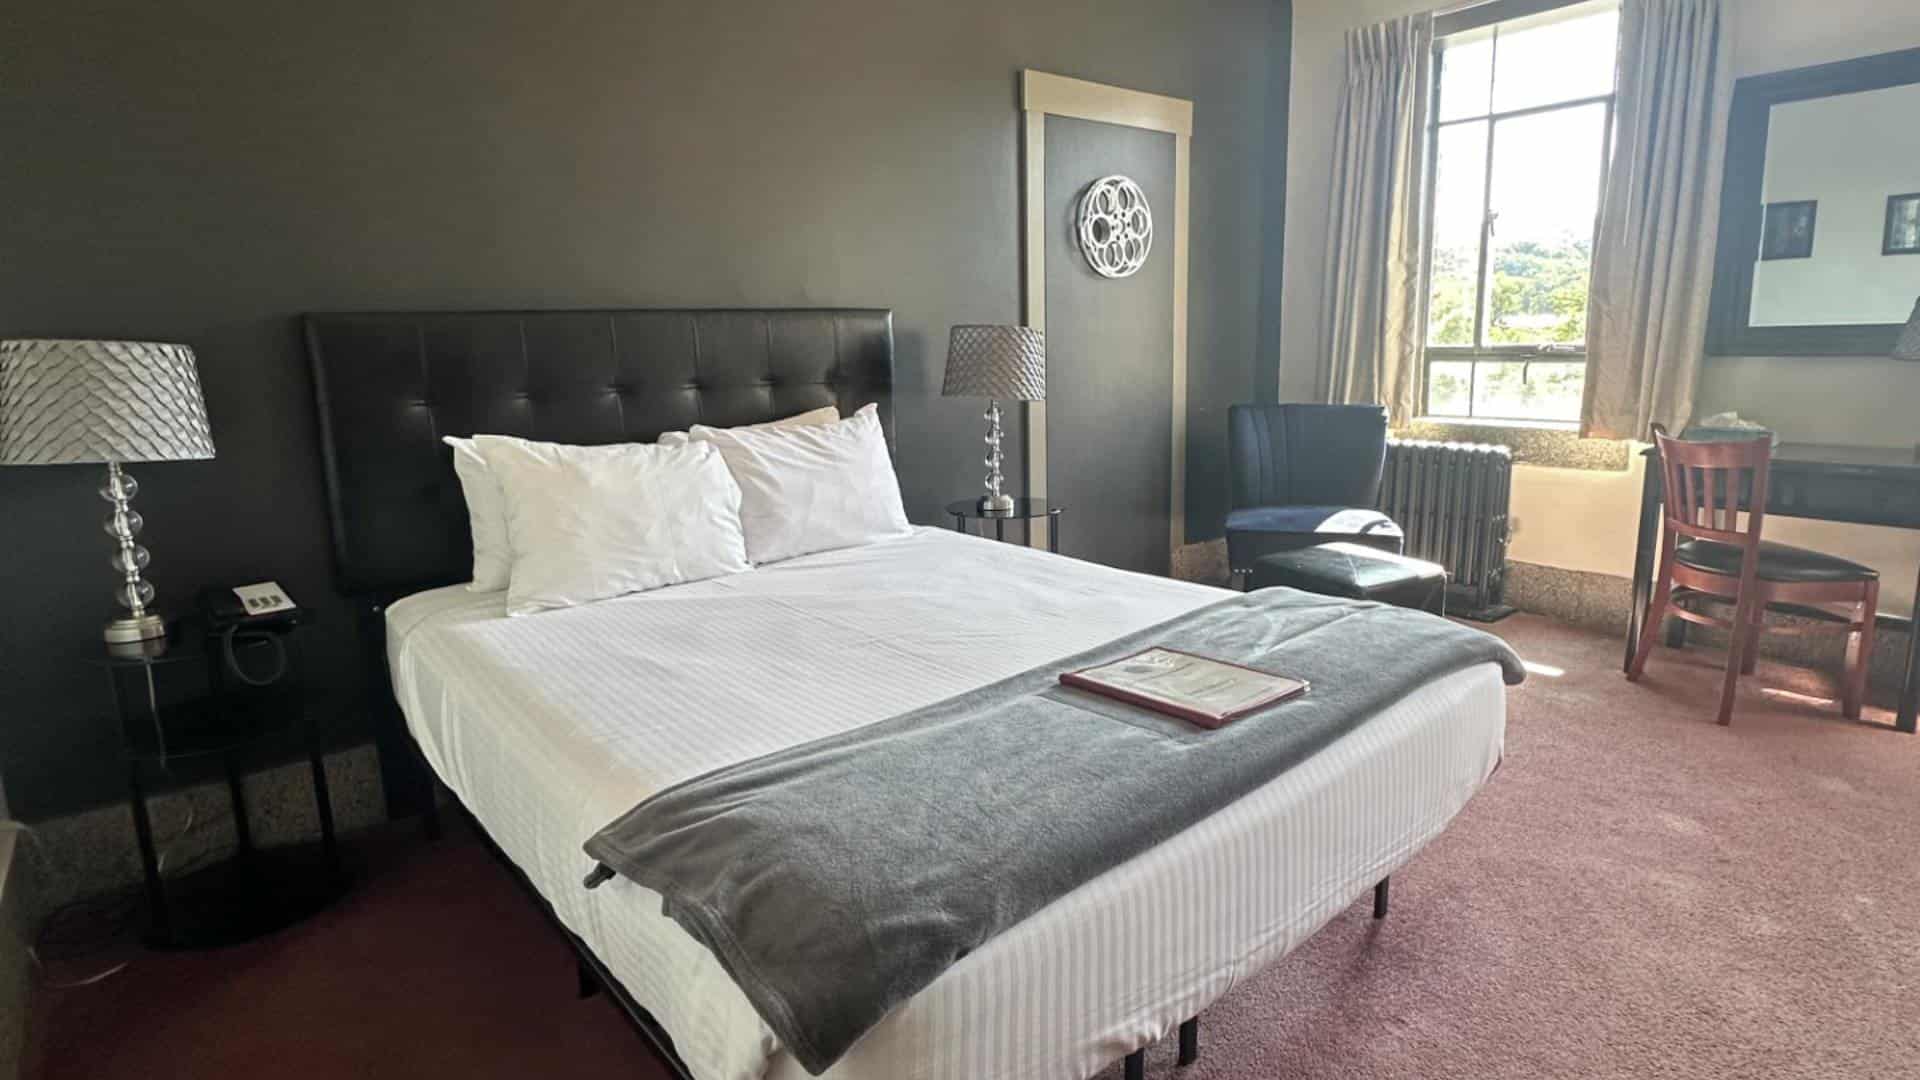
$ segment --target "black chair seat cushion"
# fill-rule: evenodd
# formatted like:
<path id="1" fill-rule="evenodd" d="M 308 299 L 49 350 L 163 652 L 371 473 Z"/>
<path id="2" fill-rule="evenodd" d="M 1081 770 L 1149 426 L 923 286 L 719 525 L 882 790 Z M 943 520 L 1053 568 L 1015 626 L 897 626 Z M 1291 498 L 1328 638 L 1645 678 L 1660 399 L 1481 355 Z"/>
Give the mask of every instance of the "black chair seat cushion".
<path id="1" fill-rule="evenodd" d="M 1447 573 L 1441 565 L 1355 543 L 1336 542 L 1264 556 L 1254 563 L 1248 589 L 1283 585 L 1321 594 L 1368 600 L 1443 613 Z"/>
<path id="2" fill-rule="evenodd" d="M 1760 545 L 1757 575 L 1760 580 L 1784 583 L 1856 582 L 1877 579 L 1877 570 L 1845 559 L 1810 550 L 1762 540 Z M 1674 552 L 1675 561 L 1687 567 L 1736 578 L 1741 573 L 1742 549 L 1738 546 L 1711 540 L 1693 539 L 1679 543 Z"/>
<path id="3" fill-rule="evenodd" d="M 1337 541 L 1353 541 L 1396 554 L 1403 550 L 1404 534 L 1391 518 L 1377 510 L 1342 506 L 1281 505 L 1242 508 L 1228 512 L 1225 528 L 1228 540 L 1230 565 L 1236 570 L 1248 570 L 1262 556 Z"/>

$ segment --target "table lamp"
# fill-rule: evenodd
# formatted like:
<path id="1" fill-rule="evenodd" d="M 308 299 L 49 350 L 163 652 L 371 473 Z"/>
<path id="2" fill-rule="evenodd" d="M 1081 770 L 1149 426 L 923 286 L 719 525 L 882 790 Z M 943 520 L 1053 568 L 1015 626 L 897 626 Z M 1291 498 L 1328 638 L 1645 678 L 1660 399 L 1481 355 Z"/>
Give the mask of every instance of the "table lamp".
<path id="1" fill-rule="evenodd" d="M 115 593 L 126 613 L 106 624 L 104 636 L 110 651 L 118 653 L 153 651 L 165 642 L 165 621 L 150 609 L 155 590 L 141 575 L 151 557 L 135 540 L 142 527 L 142 517 L 129 506 L 139 487 L 122 469 L 122 463 L 208 459 L 215 456 L 194 356 L 185 345 L 142 342 L 28 339 L 0 341 L 0 465 L 106 464 L 108 476 L 99 494 L 113 507 L 103 526 L 118 545 L 110 563 L 121 578 Z"/>
<path id="2" fill-rule="evenodd" d="M 1901 333 L 1892 353 L 1893 358 L 1908 361 L 1920 361 L 1920 299 L 1917 299 L 1914 308 Z"/>
<path id="3" fill-rule="evenodd" d="M 986 445 L 986 491 L 979 502 L 983 512 L 1011 512 L 1013 498 L 1002 492 L 1001 416 L 998 401 L 1043 401 L 1045 397 L 1045 334 L 1030 327 L 1011 325 L 956 325 L 951 328 L 949 352 L 944 375 L 943 396 L 983 397 L 988 399 Z"/>

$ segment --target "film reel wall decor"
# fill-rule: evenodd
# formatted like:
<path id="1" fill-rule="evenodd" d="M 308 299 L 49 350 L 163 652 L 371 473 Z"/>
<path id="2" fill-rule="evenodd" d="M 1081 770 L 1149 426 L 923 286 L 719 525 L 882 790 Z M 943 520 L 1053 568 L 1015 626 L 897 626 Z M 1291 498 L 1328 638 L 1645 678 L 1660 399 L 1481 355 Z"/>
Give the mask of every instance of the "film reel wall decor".
<path id="1" fill-rule="evenodd" d="M 1152 247 L 1153 231 L 1151 212 L 1144 191 L 1127 176 L 1111 175 L 1097 180 L 1088 186 L 1079 202 L 1076 221 L 1079 246 L 1090 267 L 1105 278 L 1123 278 L 1136 273 L 1144 264 Z"/>

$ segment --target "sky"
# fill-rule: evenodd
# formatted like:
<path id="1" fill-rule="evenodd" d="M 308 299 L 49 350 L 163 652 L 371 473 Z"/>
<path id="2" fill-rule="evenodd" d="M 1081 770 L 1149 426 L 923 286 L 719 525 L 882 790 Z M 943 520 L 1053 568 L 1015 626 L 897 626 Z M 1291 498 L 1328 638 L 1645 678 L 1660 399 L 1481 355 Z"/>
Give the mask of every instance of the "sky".
<path id="1" fill-rule="evenodd" d="M 1485 121 L 1446 123 L 1465 117 L 1550 104 L 1608 93 L 1612 87 L 1618 16 L 1612 5 L 1583 5 L 1557 20 L 1502 29 L 1496 40 L 1491 29 L 1447 40 L 1443 53 L 1438 103 L 1439 131 L 1435 234 L 1436 245 L 1471 247 L 1479 226 L 1489 124 Z M 1597 206 L 1606 118 L 1604 103 L 1569 110 L 1504 119 L 1493 124 L 1494 154 L 1491 206 L 1496 213 L 1495 244 L 1527 239 L 1558 240 L 1570 233 L 1590 237 Z"/>

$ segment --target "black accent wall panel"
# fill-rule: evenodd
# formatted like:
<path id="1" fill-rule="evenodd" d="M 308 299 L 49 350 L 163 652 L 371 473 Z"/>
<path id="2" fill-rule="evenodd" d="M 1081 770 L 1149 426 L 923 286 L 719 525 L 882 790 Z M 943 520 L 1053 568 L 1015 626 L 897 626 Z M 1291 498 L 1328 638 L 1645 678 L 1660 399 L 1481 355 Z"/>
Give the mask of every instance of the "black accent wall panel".
<path id="1" fill-rule="evenodd" d="M 1048 497 L 1070 508 L 1062 529 L 1062 553 L 1131 570 L 1165 574 L 1170 555 L 1171 421 L 1175 139 L 1171 134 L 1064 117 L 1047 118 L 1045 168 L 1048 371 Z M 1076 222 L 1079 199 L 1090 183 L 1118 173 L 1140 185 L 1152 213 L 1154 239 L 1145 264 L 1129 277 L 1107 279 L 1093 270 L 1078 248 Z"/>
<path id="2" fill-rule="evenodd" d="M 321 612 L 310 655 L 331 684 L 350 689 L 363 672 L 350 618 L 335 596 L 311 386 L 297 319 L 305 311 L 878 306 L 895 312 L 898 463 L 910 516 L 937 525 L 940 505 L 979 486 L 980 403 L 938 396 L 949 325 L 1020 319 L 1019 70 L 1025 66 L 1194 100 L 1190 531 L 1216 535 L 1225 504 L 1224 408 L 1259 383 L 1263 243 L 1277 211 L 1284 141 L 1287 4 L 1258 0 L 949 3 L 847 0 L 830 4 L 495 0 L 322 4 L 261 0 L 143 4 L 80 2 L 11 4 L 0 37 L 0 230 L 0 336 L 124 337 L 187 342 L 199 353 L 218 458 L 135 467 L 161 603 L 178 613 L 205 583 L 272 576 Z M 94 469 L 66 467 L 0 469 L 0 765 L 13 811 L 30 820 L 118 799 L 121 783 L 105 689 L 82 662 L 109 611 L 111 576 Z M 341 741 L 355 740 L 359 719 L 346 710 L 332 720 Z"/>

